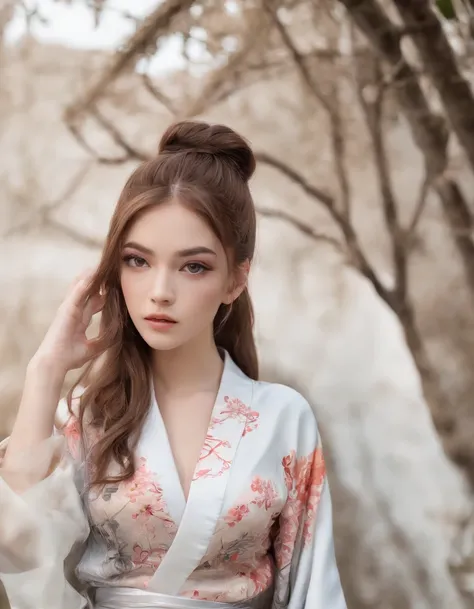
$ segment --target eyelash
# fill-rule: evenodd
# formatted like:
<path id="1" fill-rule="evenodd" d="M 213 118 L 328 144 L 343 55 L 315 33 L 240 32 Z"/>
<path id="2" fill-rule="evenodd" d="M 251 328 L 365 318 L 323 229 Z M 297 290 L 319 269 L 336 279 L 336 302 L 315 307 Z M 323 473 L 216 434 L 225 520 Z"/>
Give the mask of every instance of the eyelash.
<path id="1" fill-rule="evenodd" d="M 130 254 L 123 257 L 123 261 L 131 268 L 145 268 L 144 264 L 136 266 L 129 264 L 132 260 L 146 262 L 144 263 L 148 264 L 144 258 L 134 255 Z M 188 273 L 191 275 L 200 275 L 206 272 L 211 270 L 209 267 L 200 262 L 188 262 L 182 267 L 184 268 L 188 267 L 192 265 L 195 266 L 200 267 L 200 272 L 194 273 Z"/>

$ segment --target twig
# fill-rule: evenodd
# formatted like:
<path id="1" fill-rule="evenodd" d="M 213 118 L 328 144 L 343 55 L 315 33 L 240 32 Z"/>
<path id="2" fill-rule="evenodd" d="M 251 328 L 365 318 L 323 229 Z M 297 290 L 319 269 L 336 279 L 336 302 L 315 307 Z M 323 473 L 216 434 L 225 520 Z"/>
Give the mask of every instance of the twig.
<path id="1" fill-rule="evenodd" d="M 99 163 L 107 165 L 116 165 L 123 164 L 131 160 L 129 153 L 118 157 L 106 157 L 99 155 L 95 149 L 91 147 L 79 129 L 77 125 L 71 123 L 67 123 L 67 127 L 79 145 Z"/>
<path id="2" fill-rule="evenodd" d="M 67 186 L 64 192 L 51 202 L 41 206 L 27 221 L 23 222 L 12 228 L 3 234 L 3 238 L 9 238 L 27 231 L 36 226 L 44 226 L 51 222 L 51 214 L 56 211 L 74 195 L 79 189 L 92 167 L 93 163 L 88 162 L 80 169 Z"/>
<path id="3" fill-rule="evenodd" d="M 274 210 L 266 208 L 257 207 L 256 210 L 259 215 L 263 217 L 282 220 L 289 224 L 305 235 L 311 238 L 312 240 L 329 244 L 339 250 L 342 250 L 342 245 L 339 240 L 326 234 L 317 232 L 307 224 L 281 210 Z"/>
<path id="4" fill-rule="evenodd" d="M 350 186 L 346 164 L 346 158 L 345 143 L 343 135 L 343 124 L 340 111 L 337 85 L 333 85 L 331 95 L 324 94 L 315 80 L 307 66 L 304 55 L 297 49 L 286 27 L 281 21 L 273 5 L 272 0 L 263 0 L 263 4 L 267 13 L 271 18 L 292 58 L 295 66 L 304 84 L 328 114 L 330 125 L 331 144 L 335 171 L 339 186 L 343 213 L 350 218 Z"/>
<path id="5" fill-rule="evenodd" d="M 404 237 L 409 247 L 412 242 L 420 220 L 425 209 L 428 195 L 432 182 L 429 175 L 425 174 L 425 175 L 421 184 L 419 193 L 413 216 L 407 227 L 404 231 Z"/>
<path id="6" fill-rule="evenodd" d="M 232 80 L 235 81 L 236 74 L 238 70 L 243 64 L 252 50 L 265 39 L 267 32 L 264 22 L 260 13 L 254 16 L 254 21 L 248 24 L 240 48 L 229 56 L 227 63 L 218 68 L 211 73 L 203 87 L 198 97 L 187 103 L 180 113 L 180 118 L 189 118 L 197 116 L 203 112 L 222 95 L 222 86 Z"/>
<path id="7" fill-rule="evenodd" d="M 96 106 L 91 111 L 91 115 L 96 118 L 100 125 L 109 133 L 116 145 L 122 148 L 127 154 L 129 159 L 133 159 L 141 161 L 145 161 L 149 158 L 148 154 L 139 150 L 127 141 L 123 135 L 118 130 L 99 110 Z"/>
<path id="8" fill-rule="evenodd" d="M 315 201 L 321 202 L 334 220 L 344 236 L 348 249 L 355 265 L 371 282 L 379 295 L 393 309 L 395 305 L 391 291 L 383 285 L 365 255 L 360 245 L 356 234 L 353 227 L 345 215 L 340 213 L 336 207 L 334 198 L 320 189 L 310 184 L 305 177 L 282 161 L 266 153 L 255 153 L 256 159 L 260 162 L 276 169 L 297 185 Z"/>
<path id="9" fill-rule="evenodd" d="M 373 156 L 381 199 L 383 214 L 391 245 L 395 279 L 395 286 L 394 291 L 398 298 L 398 304 L 403 305 L 408 297 L 407 290 L 407 253 L 398 218 L 398 208 L 392 182 L 387 151 L 385 144 L 383 130 L 383 108 L 385 87 L 382 68 L 378 59 L 373 55 L 372 51 L 368 51 L 368 56 L 353 61 L 355 87 L 358 101 L 363 113 L 372 146 Z M 373 69 L 369 84 L 377 87 L 377 93 L 373 100 L 369 102 L 364 98 L 364 88 L 366 84 L 362 79 L 361 68 L 362 61 L 365 70 Z M 355 34 L 354 27 L 352 24 L 351 31 L 353 46 L 355 45 Z"/>
<path id="10" fill-rule="evenodd" d="M 142 77 L 143 83 L 145 87 L 151 95 L 165 107 L 172 115 L 176 115 L 177 113 L 173 103 L 164 93 L 160 91 L 152 81 L 149 75 L 143 72 Z"/>
<path id="11" fill-rule="evenodd" d="M 273 0 L 263 0 L 263 5 L 264 9 L 271 19 L 279 33 L 295 64 L 303 82 L 318 100 L 330 116 L 333 112 L 333 108 L 330 101 L 322 91 L 312 77 L 303 56 L 296 47 L 284 24 L 282 23 L 274 6 Z"/>
<path id="12" fill-rule="evenodd" d="M 65 119 L 67 123 L 75 122 L 79 116 L 97 103 L 107 89 L 117 78 L 123 72 L 138 60 L 140 56 L 144 55 L 151 46 L 166 29 L 175 17 L 192 6 L 195 0 L 166 0 L 158 4 L 157 8 L 146 18 L 140 28 L 134 33 L 123 47 L 117 51 L 112 62 L 99 76 L 95 84 L 87 91 L 83 97 L 67 108 L 65 115 Z"/>

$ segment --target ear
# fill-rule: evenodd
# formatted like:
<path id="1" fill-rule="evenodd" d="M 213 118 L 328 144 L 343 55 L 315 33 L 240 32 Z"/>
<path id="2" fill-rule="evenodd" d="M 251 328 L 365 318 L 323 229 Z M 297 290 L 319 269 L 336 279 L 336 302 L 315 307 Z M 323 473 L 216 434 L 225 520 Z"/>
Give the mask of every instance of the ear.
<path id="1" fill-rule="evenodd" d="M 231 285 L 223 303 L 229 305 L 233 302 L 239 297 L 246 287 L 248 282 L 248 278 L 250 270 L 250 262 L 248 259 L 238 266 L 234 273 L 232 280 Z"/>

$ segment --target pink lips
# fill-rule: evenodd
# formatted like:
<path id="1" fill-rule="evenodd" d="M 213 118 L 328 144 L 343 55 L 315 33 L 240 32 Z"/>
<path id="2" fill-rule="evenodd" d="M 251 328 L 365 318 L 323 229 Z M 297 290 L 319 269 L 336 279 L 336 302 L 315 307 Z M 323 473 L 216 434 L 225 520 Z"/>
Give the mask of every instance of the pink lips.
<path id="1" fill-rule="evenodd" d="M 152 328 L 156 330 L 167 330 L 173 327 L 177 322 L 165 315 L 163 316 L 153 316 L 146 317 L 145 319 Z"/>

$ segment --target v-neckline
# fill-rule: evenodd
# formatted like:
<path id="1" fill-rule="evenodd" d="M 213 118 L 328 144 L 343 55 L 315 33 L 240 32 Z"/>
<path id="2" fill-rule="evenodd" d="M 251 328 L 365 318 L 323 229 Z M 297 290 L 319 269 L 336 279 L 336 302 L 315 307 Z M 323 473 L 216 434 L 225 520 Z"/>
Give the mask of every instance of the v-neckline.
<path id="1" fill-rule="evenodd" d="M 206 552 L 223 508 L 224 499 L 233 461 L 247 425 L 247 417 L 252 405 L 253 381 L 242 372 L 225 351 L 224 367 L 204 442 L 195 468 L 188 495 L 186 500 L 162 417 L 153 390 L 152 399 L 152 426 L 156 430 L 148 436 L 156 447 L 161 442 L 155 459 L 156 469 L 168 508 L 168 512 L 176 524 L 176 532 L 170 546 L 147 586 L 149 590 L 174 595 L 178 594 L 185 581 L 199 564 Z"/>
<path id="2" fill-rule="evenodd" d="M 219 411 L 224 401 L 224 378 L 227 364 L 226 360 L 228 356 L 224 353 L 223 365 L 218 387 L 207 425 L 206 433 L 202 442 L 193 472 L 187 496 L 180 477 L 175 456 L 173 452 L 167 428 L 157 400 L 153 382 L 151 383 L 152 399 L 152 408 L 155 412 L 158 418 L 163 431 L 163 447 L 167 454 L 167 459 L 172 465 L 172 476 L 174 479 L 174 487 L 179 488 L 180 498 L 180 502 L 182 505 L 181 513 L 185 510 L 190 498 L 200 461 L 202 459 L 207 439 L 211 431 L 212 423 Z"/>

